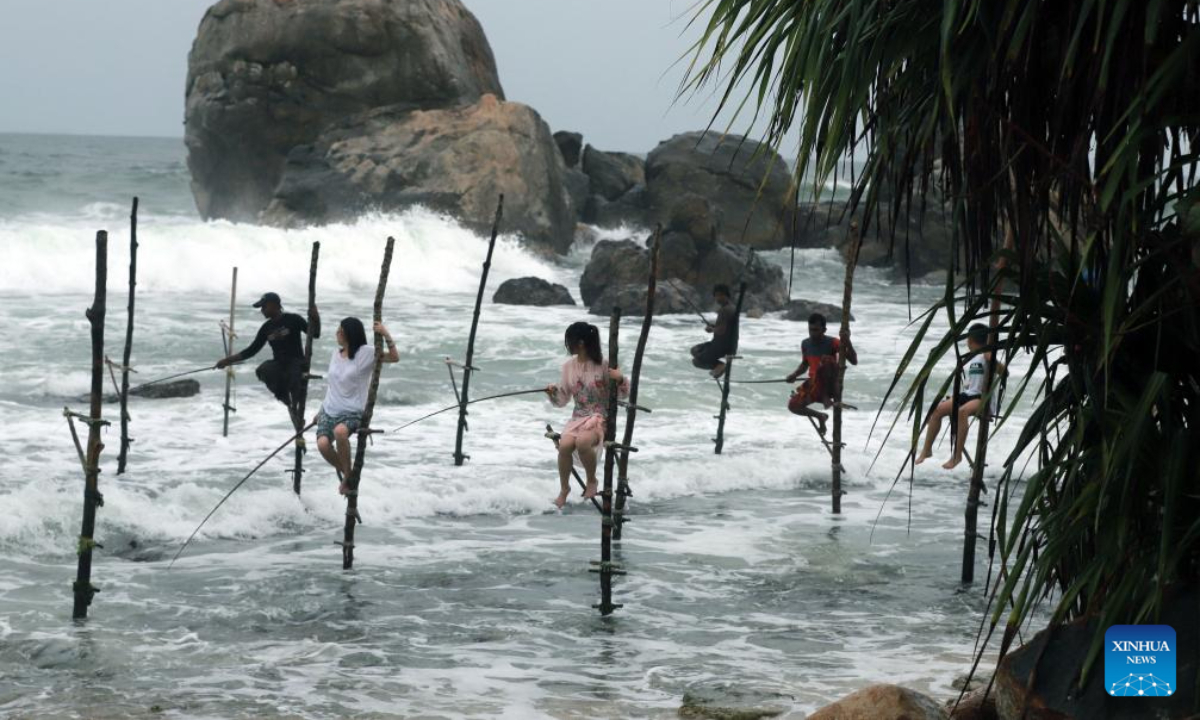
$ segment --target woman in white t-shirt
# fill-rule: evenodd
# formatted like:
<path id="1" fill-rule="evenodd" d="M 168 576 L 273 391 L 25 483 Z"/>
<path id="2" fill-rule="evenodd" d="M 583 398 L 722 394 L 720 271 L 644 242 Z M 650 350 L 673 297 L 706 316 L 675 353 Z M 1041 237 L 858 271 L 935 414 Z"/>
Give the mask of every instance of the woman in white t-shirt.
<path id="1" fill-rule="evenodd" d="M 945 469 L 953 469 L 961 463 L 971 418 L 979 415 L 983 407 L 982 398 L 985 393 L 987 366 L 991 361 L 993 353 L 981 351 L 987 345 L 990 328 L 977 322 L 968 329 L 967 347 L 972 354 L 966 366 L 965 381 L 958 396 L 953 399 L 948 398 L 939 403 L 927 422 L 928 427 L 923 448 L 915 459 L 915 464 L 920 464 L 932 456 L 933 444 L 939 434 L 943 419 L 952 414 L 956 404 L 958 408 L 957 430 L 951 458 L 941 466 Z M 1004 364 L 997 362 L 993 380 L 997 383 L 1005 371 Z M 999 393 L 991 391 L 990 412 L 996 413 Z"/>
<path id="2" fill-rule="evenodd" d="M 339 348 L 333 352 L 325 378 L 327 391 L 317 418 L 317 447 L 321 454 L 337 472 L 340 483 L 339 492 L 344 495 L 349 489 L 347 483 L 351 469 L 350 434 L 358 430 L 365 409 L 375 358 L 372 348 L 367 347 L 366 333 L 362 321 L 349 316 L 339 323 L 336 335 Z M 387 350 L 382 357 L 383 363 L 395 363 L 400 359 L 395 343 L 384 325 L 377 322 L 372 329 L 384 338 Z"/>

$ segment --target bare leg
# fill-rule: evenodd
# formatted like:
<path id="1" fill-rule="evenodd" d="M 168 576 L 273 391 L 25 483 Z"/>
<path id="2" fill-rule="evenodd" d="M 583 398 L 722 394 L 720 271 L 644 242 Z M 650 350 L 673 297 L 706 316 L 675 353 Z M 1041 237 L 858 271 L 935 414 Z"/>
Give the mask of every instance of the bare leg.
<path id="1" fill-rule="evenodd" d="M 339 469 L 339 463 L 337 455 L 330 440 L 327 436 L 322 436 L 317 439 L 317 447 L 322 457 L 335 469 Z"/>
<path id="2" fill-rule="evenodd" d="M 937 405 L 927 424 L 928 427 L 924 445 L 921 451 L 915 459 L 915 464 L 919 465 L 932 456 L 933 445 L 940 431 L 943 418 L 951 412 L 952 408 L 952 401 L 946 400 Z"/>
<path id="3" fill-rule="evenodd" d="M 976 399 L 963 404 L 959 410 L 957 436 L 952 458 L 942 466 L 946 469 L 953 469 L 961 463 L 970 421 L 980 406 L 980 400 Z"/>
<path id="4" fill-rule="evenodd" d="M 559 444 L 558 466 L 560 478 L 560 493 L 554 500 L 555 506 L 561 509 L 565 504 L 570 492 L 570 478 L 573 467 L 573 455 L 575 448 L 575 440 L 571 439 L 561 440 Z"/>
<path id="5" fill-rule="evenodd" d="M 351 470 L 351 456 L 349 438 L 350 431 L 345 424 L 339 424 L 333 429 L 336 443 L 337 465 L 341 478 L 339 486 L 339 493 L 345 495 L 350 491 L 349 482 Z"/>
<path id="6" fill-rule="evenodd" d="M 597 456 L 596 447 L 602 442 L 602 438 L 588 438 L 595 441 L 581 443 L 578 448 L 579 456 L 585 471 L 586 487 L 583 496 L 588 499 L 597 496 L 598 486 L 598 481 L 596 477 Z"/>
<path id="7" fill-rule="evenodd" d="M 826 423 L 829 417 L 826 413 L 815 410 L 808 405 L 804 405 L 792 410 L 793 414 L 816 419 L 819 425 L 818 430 L 819 434 L 823 437 L 826 433 Z"/>

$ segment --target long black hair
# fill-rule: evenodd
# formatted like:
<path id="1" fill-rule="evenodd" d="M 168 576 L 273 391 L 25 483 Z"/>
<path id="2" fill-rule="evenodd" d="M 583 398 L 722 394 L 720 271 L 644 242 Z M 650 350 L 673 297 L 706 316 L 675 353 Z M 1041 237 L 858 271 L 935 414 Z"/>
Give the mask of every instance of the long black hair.
<path id="1" fill-rule="evenodd" d="M 564 338 L 565 348 L 573 354 L 575 346 L 582 342 L 585 346 L 586 353 L 590 360 L 598 364 L 604 364 L 601 349 L 599 329 L 594 325 L 584 322 L 577 322 L 570 325 L 566 330 Z"/>
<path id="2" fill-rule="evenodd" d="M 353 359 L 358 349 L 367 344 L 365 329 L 363 323 L 358 319 L 354 317 L 347 317 L 340 322 L 340 326 L 346 341 L 347 358 Z"/>

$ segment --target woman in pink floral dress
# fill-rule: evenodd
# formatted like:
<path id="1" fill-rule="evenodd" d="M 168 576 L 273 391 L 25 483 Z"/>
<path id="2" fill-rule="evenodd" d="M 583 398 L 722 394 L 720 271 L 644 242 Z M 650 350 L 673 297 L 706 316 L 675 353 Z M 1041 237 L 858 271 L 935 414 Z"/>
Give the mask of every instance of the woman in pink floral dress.
<path id="1" fill-rule="evenodd" d="M 578 456 L 584 468 L 586 476 L 585 498 L 595 497 L 599 488 L 596 473 L 597 459 L 605 434 L 609 379 L 617 381 L 619 397 L 628 397 L 628 383 L 617 368 L 608 369 L 602 356 L 599 331 L 596 326 L 581 321 L 568 326 L 565 335 L 565 347 L 573 356 L 563 364 L 560 381 L 547 387 L 546 391 L 555 407 L 563 407 L 574 399 L 574 411 L 560 438 L 558 462 L 560 478 L 560 492 L 553 502 L 559 509 L 564 506 L 569 494 L 569 481 L 573 464 L 573 454 Z"/>

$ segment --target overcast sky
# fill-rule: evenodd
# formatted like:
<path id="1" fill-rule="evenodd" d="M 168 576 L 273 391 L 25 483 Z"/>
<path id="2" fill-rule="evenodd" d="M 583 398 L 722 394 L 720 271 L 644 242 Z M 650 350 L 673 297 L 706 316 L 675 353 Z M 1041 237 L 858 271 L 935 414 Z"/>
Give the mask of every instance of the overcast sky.
<path id="1" fill-rule="evenodd" d="M 463 0 L 479 18 L 492 44 L 508 99 L 533 105 L 554 129 L 577 130 L 600 149 L 646 152 L 661 140 L 681 131 L 704 128 L 713 105 L 698 99 L 673 106 L 682 69 L 671 66 L 686 52 L 693 33 L 684 33 L 694 0 Z M 187 53 L 209 0 L 4 0 L 4 18 L 0 26 L 0 131 L 116 135 L 182 136 Z"/>

